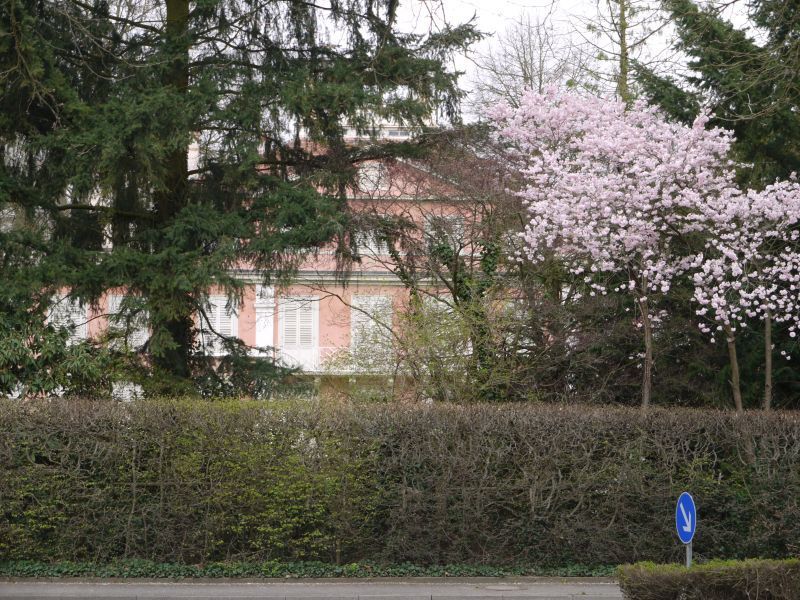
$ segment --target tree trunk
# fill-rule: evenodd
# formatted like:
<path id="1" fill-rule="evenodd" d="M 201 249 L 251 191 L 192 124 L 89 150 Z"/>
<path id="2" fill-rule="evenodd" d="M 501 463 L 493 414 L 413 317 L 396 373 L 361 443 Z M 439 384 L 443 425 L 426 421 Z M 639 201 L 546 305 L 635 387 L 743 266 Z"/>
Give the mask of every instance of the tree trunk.
<path id="1" fill-rule="evenodd" d="M 735 337 L 733 332 L 729 326 L 725 326 L 726 339 L 731 367 L 731 385 L 736 412 L 739 413 L 743 412 L 743 405 L 740 386 L 740 377 Z"/>
<path id="2" fill-rule="evenodd" d="M 654 361 L 653 356 L 653 342 L 652 323 L 649 316 L 648 301 L 644 300 L 638 302 L 643 325 L 645 348 L 645 355 L 643 369 L 642 398 L 641 407 L 645 410 L 649 407 L 651 402 L 652 382 L 652 377 Z"/>
<path id="3" fill-rule="evenodd" d="M 155 365 L 179 378 L 188 378 L 190 374 L 189 360 L 193 339 L 193 302 L 190 294 L 167 289 L 168 298 L 164 298 L 163 305 L 169 307 L 169 315 L 153 321 L 168 332 L 173 345 L 153 355 Z M 166 0 L 166 16 L 165 45 L 169 63 L 162 79 L 163 85 L 179 96 L 186 96 L 189 82 L 189 47 L 188 36 L 189 0 Z M 188 178 L 188 146 L 171 151 L 165 159 L 166 173 L 163 189 L 154 194 L 154 203 L 158 227 L 168 225 L 187 204 Z M 158 298 L 153 298 L 151 303 L 157 311 L 161 304 Z"/>
<path id="4" fill-rule="evenodd" d="M 765 377 L 764 390 L 763 409 L 767 411 L 771 409 L 772 399 L 772 335 L 771 312 L 767 310 L 765 316 L 765 344 L 764 348 L 765 354 Z"/>
<path id="5" fill-rule="evenodd" d="M 185 97 L 188 91 L 189 75 L 188 67 L 189 61 L 188 26 L 189 0 L 167 0 L 166 31 L 166 44 L 169 60 L 169 67 L 165 72 L 163 79 L 164 86 L 180 97 Z M 167 167 L 165 181 L 165 190 L 156 194 L 156 209 L 160 224 L 173 218 L 186 204 L 188 181 L 188 143 L 186 147 L 178 148 L 171 152 L 166 159 Z"/>
<path id="6" fill-rule="evenodd" d="M 629 50 L 627 38 L 628 20 L 628 8 L 627 4 L 629 0 L 618 0 L 619 12 L 618 18 L 619 36 L 619 70 L 617 82 L 617 93 L 619 97 L 626 105 L 630 105 L 632 99 L 630 94 L 629 81 Z"/>

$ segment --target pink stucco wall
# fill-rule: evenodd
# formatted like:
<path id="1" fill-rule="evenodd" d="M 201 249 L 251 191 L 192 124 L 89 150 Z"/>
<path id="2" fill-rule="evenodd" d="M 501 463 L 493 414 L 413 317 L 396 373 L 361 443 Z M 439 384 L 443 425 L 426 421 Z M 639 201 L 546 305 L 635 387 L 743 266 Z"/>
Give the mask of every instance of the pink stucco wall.
<path id="1" fill-rule="evenodd" d="M 275 290 L 272 345 L 279 349 L 282 343 L 279 306 L 280 298 L 288 296 L 313 296 L 318 298 L 318 342 L 320 358 L 323 361 L 341 349 L 349 348 L 351 341 L 351 300 L 354 294 L 391 297 L 394 314 L 402 312 L 408 297 L 407 291 L 391 276 L 385 259 L 365 257 L 355 265 L 347 284 L 333 281 L 332 274 L 337 268 L 334 253 L 324 249 L 301 265 L 294 284 L 284 289 Z M 455 202 L 442 201 L 453 196 L 453 191 L 430 175 L 403 163 L 396 162 L 387 165 L 385 185 L 368 193 L 355 190 L 350 203 L 354 212 L 369 211 L 373 214 L 395 214 L 419 223 L 426 214 L 447 215 L 454 214 L 459 210 Z M 253 272 L 246 277 L 254 282 L 245 287 L 241 304 L 238 308 L 238 337 L 249 346 L 256 346 L 256 282 L 259 278 L 257 273 Z M 89 336 L 97 337 L 107 325 L 107 296 L 103 296 L 96 307 L 90 307 L 87 312 Z M 249 272 L 248 265 L 239 265 L 243 273 Z M 113 289 L 109 294 L 123 292 Z"/>

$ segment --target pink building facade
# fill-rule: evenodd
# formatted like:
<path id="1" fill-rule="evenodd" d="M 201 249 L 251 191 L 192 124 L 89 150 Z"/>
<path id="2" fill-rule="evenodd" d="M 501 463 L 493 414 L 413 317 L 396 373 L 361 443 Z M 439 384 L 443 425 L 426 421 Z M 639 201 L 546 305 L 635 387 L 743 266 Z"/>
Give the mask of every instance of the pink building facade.
<path id="1" fill-rule="evenodd" d="M 367 233 L 360 236 L 357 244 L 360 260 L 354 263 L 344 279 L 337 272 L 336 258 L 332 250 L 324 248 L 301 265 L 290 285 L 278 288 L 264 285 L 262 274 L 245 266 L 234 273 L 245 283 L 244 292 L 237 305 L 231 305 L 227 297 L 210 290 L 207 317 L 212 330 L 241 339 L 254 356 L 263 356 L 311 374 L 352 373 L 355 369 L 347 357 L 355 351 L 377 352 L 376 340 L 389 337 L 406 307 L 409 296 L 407 289 L 396 275 L 387 249 Z M 423 233 L 432 218 L 449 219 L 457 227 L 459 217 L 453 207 L 453 194 L 446 184 L 421 166 L 401 161 L 386 163 L 373 161 L 360 166 L 358 186 L 351 194 L 351 209 L 357 214 L 377 216 L 396 215 L 416 224 Z M 110 290 L 95 307 L 80 306 L 66 299 L 56 304 L 50 316 L 51 321 L 74 327 L 73 338 L 98 337 L 113 323 L 109 317 L 117 312 L 124 299 L 124 290 Z M 134 347 L 143 344 L 149 335 L 147 323 L 128 328 L 127 343 Z M 216 336 L 201 334 L 205 354 L 219 357 L 224 351 Z M 198 321 L 201 330 L 206 329 L 203 322 Z"/>

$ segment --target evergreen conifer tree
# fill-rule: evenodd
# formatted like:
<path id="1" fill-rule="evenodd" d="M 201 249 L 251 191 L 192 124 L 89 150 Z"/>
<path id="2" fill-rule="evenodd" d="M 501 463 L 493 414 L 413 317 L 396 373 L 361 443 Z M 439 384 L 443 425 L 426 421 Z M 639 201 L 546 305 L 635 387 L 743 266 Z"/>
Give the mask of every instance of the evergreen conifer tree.
<path id="1" fill-rule="evenodd" d="M 201 381 L 210 392 L 226 392 L 236 380 L 252 392 L 274 372 L 274 364 L 252 359 L 235 339 L 224 339 L 230 356 L 213 372 L 200 354 L 197 318 L 207 310 L 209 289 L 220 289 L 235 303 L 244 288 L 236 269 L 255 267 L 268 281 L 288 275 L 307 252 L 333 242 L 347 259 L 345 188 L 360 160 L 419 151 L 417 144 L 345 145 L 345 125 L 367 132 L 377 119 L 390 119 L 420 127 L 436 108 L 456 117 L 458 93 L 455 74 L 445 67 L 446 58 L 478 36 L 470 24 L 420 35 L 397 31 L 398 0 L 333 0 L 317 3 L 294 0 L 3 0 L 0 6 L 0 268 L 3 284 L 0 294 L 0 391 L 28 393 L 70 389 L 82 377 L 102 388 L 116 377 L 147 383 L 150 392 L 194 392 Z M 52 300 L 65 290 L 82 303 L 93 304 L 111 289 L 125 289 L 121 320 L 146 320 L 152 335 L 137 354 L 91 343 L 67 345 L 65 335 L 45 321 Z M 64 353 L 85 364 L 80 375 L 63 372 Z M 190 145 L 199 146 L 199 159 L 189 162 Z M 31 383 L 36 374 L 50 373 L 48 382 Z M 36 368 L 20 369 L 22 357 Z"/>
<path id="2" fill-rule="evenodd" d="M 800 169 L 800 60 L 799 56 L 800 10 L 796 3 L 771 0 L 754 0 L 748 3 L 749 20 L 759 31 L 758 38 L 749 31 L 735 26 L 718 11 L 701 7 L 691 0 L 664 0 L 662 4 L 668 10 L 675 25 L 677 47 L 687 55 L 692 74 L 680 80 L 659 77 L 641 65 L 637 65 L 637 79 L 645 94 L 674 117 L 690 123 L 702 105 L 709 107 L 713 118 L 712 123 L 733 130 L 736 140 L 733 151 L 742 164 L 738 174 L 742 184 L 761 188 L 777 178 L 783 179 Z"/>

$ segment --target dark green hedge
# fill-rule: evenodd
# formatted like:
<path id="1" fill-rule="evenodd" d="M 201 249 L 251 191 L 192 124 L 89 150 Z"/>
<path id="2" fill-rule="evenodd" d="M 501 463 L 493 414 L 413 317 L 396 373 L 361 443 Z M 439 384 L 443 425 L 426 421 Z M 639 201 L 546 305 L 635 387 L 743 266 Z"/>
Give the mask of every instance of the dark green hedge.
<path id="1" fill-rule="evenodd" d="M 234 562 L 224 562 L 195 565 L 156 562 L 139 559 L 127 559 L 104 564 L 67 562 L 47 563 L 32 561 L 0 561 L 0 577 L 81 577 L 120 578 L 332 578 L 340 577 L 355 578 L 384 577 L 500 577 L 512 576 L 605 577 L 614 575 L 617 567 L 589 567 L 577 565 L 549 568 L 530 566 L 497 567 L 486 565 L 461 565 L 421 566 L 408 563 L 394 564 L 381 564 L 373 562 L 350 563 L 338 565 L 316 561 L 300 561 L 292 562 L 270 561 L 262 563 Z"/>
<path id="2" fill-rule="evenodd" d="M 797 600 L 800 596 L 800 559 L 781 560 L 716 561 L 694 566 L 688 569 L 678 565 L 658 565 L 651 563 L 642 563 L 620 567 L 618 572 L 620 584 L 626 599 L 633 600 Z"/>
<path id="3" fill-rule="evenodd" d="M 507 565 L 609 565 L 640 560 L 681 561 L 683 551 L 673 531 L 674 502 L 681 490 L 693 491 L 701 520 L 694 546 L 696 558 L 784 557 L 796 552 L 800 531 L 800 422 L 794 414 L 730 413 L 688 410 L 650 411 L 521 405 L 427 406 L 406 405 L 322 406 L 311 403 L 208 402 L 154 401 L 129 404 L 54 401 L 28 403 L 0 402 L 0 560 L 83 561 L 103 563 L 130 558 L 199 565 L 217 561 L 321 561 L 338 564 L 369 560 L 385 563 Z"/>

